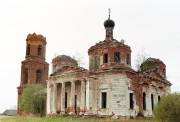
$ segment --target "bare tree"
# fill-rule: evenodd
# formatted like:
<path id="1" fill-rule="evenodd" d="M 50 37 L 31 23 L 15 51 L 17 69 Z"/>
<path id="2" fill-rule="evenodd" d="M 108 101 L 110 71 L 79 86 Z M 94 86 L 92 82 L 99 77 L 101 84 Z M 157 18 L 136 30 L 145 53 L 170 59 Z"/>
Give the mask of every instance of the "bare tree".
<path id="1" fill-rule="evenodd" d="M 83 61 L 84 57 L 81 53 L 77 52 L 76 53 L 76 54 L 71 57 L 76 60 L 78 64 L 78 66 L 84 67 L 83 66 L 85 65 L 85 61 L 84 60 Z"/>
<path id="2" fill-rule="evenodd" d="M 146 61 L 149 56 L 150 55 L 146 53 L 144 47 L 141 47 L 140 51 L 138 51 L 137 56 L 135 60 L 135 67 L 137 71 L 140 71 L 141 70 L 140 67 L 143 62 Z"/>

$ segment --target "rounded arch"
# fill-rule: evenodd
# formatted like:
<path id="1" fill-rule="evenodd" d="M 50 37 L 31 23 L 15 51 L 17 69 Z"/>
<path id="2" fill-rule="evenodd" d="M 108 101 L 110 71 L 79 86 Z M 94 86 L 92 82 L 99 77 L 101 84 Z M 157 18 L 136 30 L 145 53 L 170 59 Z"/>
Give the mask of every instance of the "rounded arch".
<path id="1" fill-rule="evenodd" d="M 42 81 L 42 79 L 43 73 L 41 69 L 38 69 L 36 72 L 36 83 L 41 83 Z"/>

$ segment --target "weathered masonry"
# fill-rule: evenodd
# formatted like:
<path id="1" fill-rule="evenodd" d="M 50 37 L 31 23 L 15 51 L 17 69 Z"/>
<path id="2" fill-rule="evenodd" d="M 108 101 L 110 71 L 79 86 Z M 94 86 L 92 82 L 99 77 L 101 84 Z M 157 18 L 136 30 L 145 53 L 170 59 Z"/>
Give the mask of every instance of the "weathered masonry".
<path id="1" fill-rule="evenodd" d="M 113 20 L 111 20 L 109 15 L 109 18 L 104 22 L 105 32 L 105 40 L 98 43 L 90 47 L 88 51 L 89 59 L 89 70 L 81 67 L 77 66 L 77 62 L 70 57 L 65 55 L 60 55 L 54 58 L 52 61 L 53 70 L 52 73 L 47 81 L 47 115 L 55 114 L 84 115 L 105 115 L 103 116 L 115 115 L 123 117 L 136 117 L 137 115 L 152 116 L 152 111 L 154 106 L 160 101 L 161 97 L 170 93 L 170 88 L 171 84 L 166 78 L 166 66 L 161 60 L 154 58 L 148 58 L 141 66 L 141 71 L 138 72 L 131 68 L 131 50 L 130 46 L 124 44 L 123 40 L 120 42 L 113 38 L 113 31 L 115 24 Z"/>

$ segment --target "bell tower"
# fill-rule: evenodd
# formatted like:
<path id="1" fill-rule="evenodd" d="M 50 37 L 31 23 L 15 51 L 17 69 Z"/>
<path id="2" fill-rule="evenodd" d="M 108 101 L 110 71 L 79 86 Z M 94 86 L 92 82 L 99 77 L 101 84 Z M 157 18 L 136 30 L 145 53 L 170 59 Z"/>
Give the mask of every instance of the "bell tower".
<path id="1" fill-rule="evenodd" d="M 41 84 L 45 86 L 46 86 L 46 81 L 48 78 L 49 64 L 45 61 L 46 45 L 46 38 L 41 35 L 38 35 L 35 33 L 28 35 L 26 41 L 26 49 L 25 60 L 21 62 L 21 78 L 20 85 L 21 86 L 17 87 L 18 91 L 18 114 L 21 114 L 19 106 L 19 103 L 20 97 L 22 93 L 24 87 L 29 84 Z"/>

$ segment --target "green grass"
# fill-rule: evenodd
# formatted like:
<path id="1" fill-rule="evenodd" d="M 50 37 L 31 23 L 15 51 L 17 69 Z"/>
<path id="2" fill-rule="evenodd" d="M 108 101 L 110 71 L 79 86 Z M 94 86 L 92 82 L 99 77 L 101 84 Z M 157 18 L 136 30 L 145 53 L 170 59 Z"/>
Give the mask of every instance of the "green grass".
<path id="1" fill-rule="evenodd" d="M 4 118 L 0 118 L 0 122 L 155 122 L 151 119 L 143 118 L 136 119 L 124 120 L 113 120 L 105 118 L 82 118 L 75 116 L 67 116 L 51 117 L 45 117 L 41 118 L 35 117 L 23 117 L 18 116 L 14 117 L 10 117 Z"/>

